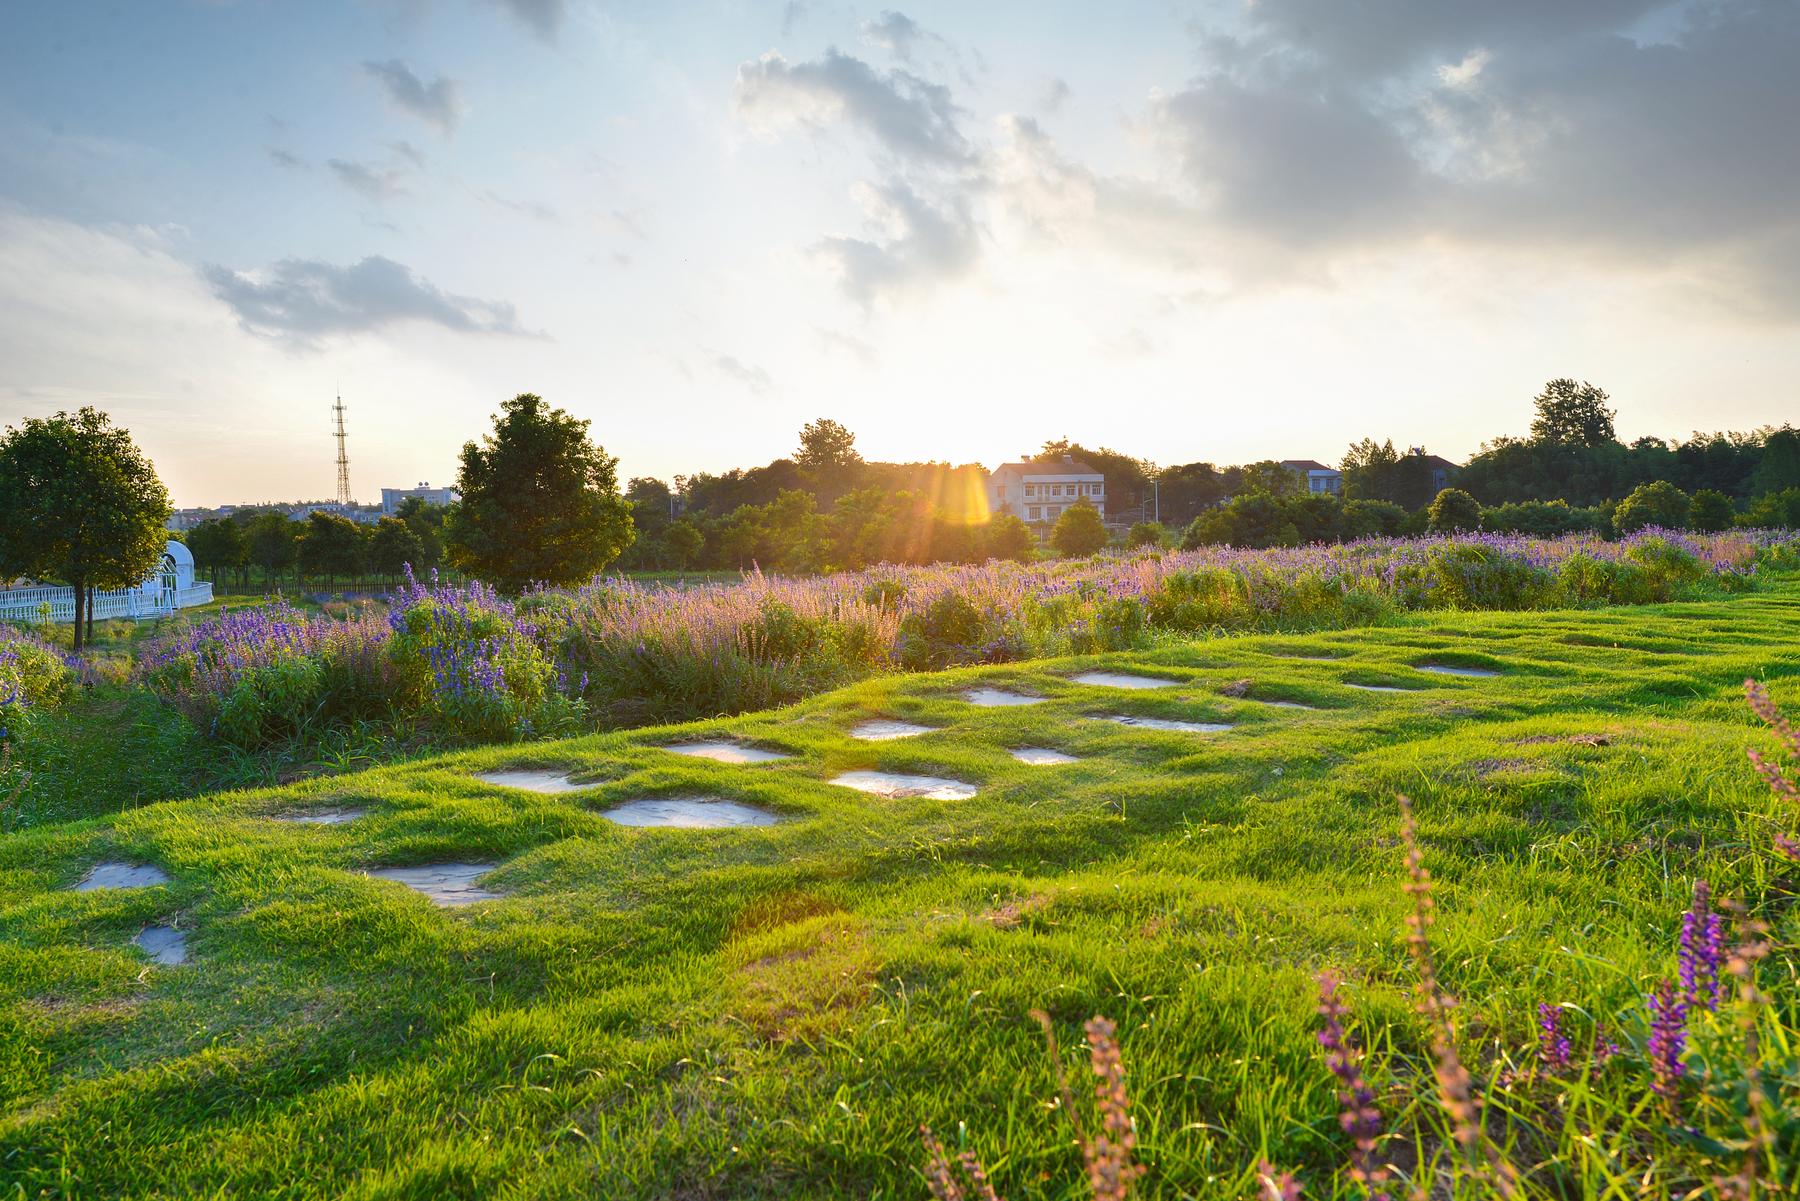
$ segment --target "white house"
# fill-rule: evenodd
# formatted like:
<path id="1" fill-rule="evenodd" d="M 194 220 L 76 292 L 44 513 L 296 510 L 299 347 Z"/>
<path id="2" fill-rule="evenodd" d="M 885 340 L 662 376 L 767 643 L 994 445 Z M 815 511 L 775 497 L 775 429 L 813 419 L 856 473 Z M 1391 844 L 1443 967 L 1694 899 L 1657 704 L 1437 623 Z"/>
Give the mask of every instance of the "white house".
<path id="1" fill-rule="evenodd" d="M 1307 492 L 1313 494 L 1339 495 L 1342 490 L 1342 476 L 1340 471 L 1313 460 L 1284 460 L 1281 465 L 1300 476 Z"/>
<path id="2" fill-rule="evenodd" d="M 418 498 L 430 505 L 442 507 L 450 505 L 460 499 L 460 495 L 454 487 L 433 487 L 427 482 L 421 482 L 414 488 L 381 488 L 381 513 L 388 515 L 393 515 L 407 498 Z"/>
<path id="3" fill-rule="evenodd" d="M 1070 456 L 1054 459 L 1003 464 L 987 476 L 987 499 L 991 513 L 1011 513 L 1031 523 L 1054 522 L 1066 508 L 1084 498 L 1105 515 L 1104 476 L 1093 467 Z"/>
<path id="4" fill-rule="evenodd" d="M 210 603 L 214 596 L 211 582 L 196 581 L 193 554 L 184 544 L 172 540 L 167 543 L 160 566 L 136 587 L 91 593 L 94 620 L 152 618 L 170 615 L 178 609 Z M 74 595 L 71 587 L 32 585 L 0 589 L 0 620 L 28 623 L 71 623 L 74 619 Z"/>

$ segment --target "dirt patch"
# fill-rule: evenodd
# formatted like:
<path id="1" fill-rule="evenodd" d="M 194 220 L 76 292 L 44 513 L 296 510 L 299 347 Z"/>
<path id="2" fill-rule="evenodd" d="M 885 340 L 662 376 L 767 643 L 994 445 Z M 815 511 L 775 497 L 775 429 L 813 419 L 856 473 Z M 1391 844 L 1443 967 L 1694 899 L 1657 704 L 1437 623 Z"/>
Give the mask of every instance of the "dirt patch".
<path id="1" fill-rule="evenodd" d="M 862 927 L 846 916 L 823 918 L 792 929 L 794 933 L 743 965 L 734 975 L 728 1013 L 766 1043 L 812 1042 L 840 1028 L 854 1011 L 866 1004 L 881 966 Z"/>
<path id="2" fill-rule="evenodd" d="M 980 919 L 998 929 L 1007 930 L 1016 928 L 1024 923 L 1026 918 L 1045 910 L 1050 906 L 1053 898 L 1047 894 L 1035 893 L 1023 898 L 1006 902 L 980 914 Z"/>
<path id="3" fill-rule="evenodd" d="M 833 899 L 803 890 L 788 890 L 757 898 L 744 907 L 731 930 L 731 938 L 739 939 L 823 916 L 847 913 L 845 907 Z"/>
<path id="4" fill-rule="evenodd" d="M 1252 679 L 1244 678 L 1223 686 L 1219 689 L 1220 695 L 1235 698 L 1241 698 L 1248 695 L 1253 685 Z"/>
<path id="5" fill-rule="evenodd" d="M 1527 736 L 1510 740 L 1515 745 L 1529 745 L 1562 744 L 1601 747 L 1611 745 L 1613 736 L 1597 733 L 1555 735 L 1551 734 Z"/>

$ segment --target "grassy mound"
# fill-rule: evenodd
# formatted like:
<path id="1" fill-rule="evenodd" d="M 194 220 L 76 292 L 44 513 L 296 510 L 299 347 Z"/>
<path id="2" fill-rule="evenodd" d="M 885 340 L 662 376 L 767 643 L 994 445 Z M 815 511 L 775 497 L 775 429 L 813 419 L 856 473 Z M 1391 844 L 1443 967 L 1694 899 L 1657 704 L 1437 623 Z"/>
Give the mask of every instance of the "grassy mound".
<path id="1" fill-rule="evenodd" d="M 1541 1002 L 1584 1016 L 1639 1013 L 1645 982 L 1672 973 L 1675 931 L 1697 875 L 1722 895 L 1761 897 L 1782 888 L 1768 846 L 1770 795 L 1744 764 L 1743 747 L 1767 743 L 1739 698 L 1749 675 L 1794 707 L 1800 592 L 1789 587 L 1712 602 L 1598 612 L 1428 614 L 1385 629 L 1226 638 L 1154 651 L 879 678 L 786 709 L 727 720 L 476 751 L 269 790 L 230 793 L 28 830 L 0 842 L 0 1194 L 34 1196 L 490 1197 L 924 1196 L 918 1124 L 978 1151 L 1007 1197 L 1082 1197 L 1081 1169 L 1031 1009 L 1047 1010 L 1069 1049 L 1094 1013 L 1116 1021 L 1131 1083 L 1146 1196 L 1244 1197 L 1259 1158 L 1296 1168 L 1325 1197 L 1344 1155 L 1333 1082 L 1318 1053 L 1314 974 L 1341 969 L 1384 1107 L 1394 1114 L 1419 1095 L 1426 1034 L 1411 1008 L 1395 793 L 1412 795 L 1437 888 L 1439 973 L 1467 1011 L 1465 1056 L 1484 1079 L 1530 1061 Z M 1562 1121 L 1492 1119 L 1538 1193 L 1675 1193 L 1737 1166 L 1727 1116 L 1647 1169 L 1632 1149 L 1678 1139 L 1629 1077 L 1599 1077 Z M 631 799 L 712 796 L 780 814 L 779 824 L 728 830 L 627 829 L 599 815 Z M 367 868 L 441 862 L 496 864 L 480 885 L 506 897 L 447 910 Z M 830 783 L 837 775 L 876 768 L 975 784 L 972 799 L 883 798 Z M 102 860 L 159 865 L 171 883 L 136 890 L 64 891 Z M 505 767 L 550 767 L 592 787 L 553 795 L 495 787 L 473 774 Z M 790 757 L 742 767 L 674 754 L 662 743 L 733 738 Z M 149 968 L 130 940 L 149 923 L 186 931 L 190 963 Z M 1173 686 L 1130 690 L 1072 682 L 1090 668 L 1167 677 Z M 847 731 L 873 717 L 934 727 L 917 737 L 862 742 Z M 1036 704 L 976 708 L 960 694 L 981 685 L 1044 698 Z M 1172 732 L 1106 720 L 1123 716 L 1230 725 L 1215 733 Z M 1765 1067 L 1793 1138 L 1792 1062 Z M 270 818 L 329 809 L 366 811 L 347 825 L 295 825 Z M 1023 746 L 1061 750 L 1077 762 L 1039 767 L 1013 758 Z M 1433 1150 L 1427 1138 L 1383 1150 L 1403 1171 Z M 1772 1023 L 1795 1029 L 1793 988 L 1775 996 Z M 1426 665 L 1489 669 L 1493 677 L 1421 672 Z M 1730 1081 L 1703 1062 L 1690 1087 Z M 1628 1061 L 1643 1029 L 1617 1027 Z"/>

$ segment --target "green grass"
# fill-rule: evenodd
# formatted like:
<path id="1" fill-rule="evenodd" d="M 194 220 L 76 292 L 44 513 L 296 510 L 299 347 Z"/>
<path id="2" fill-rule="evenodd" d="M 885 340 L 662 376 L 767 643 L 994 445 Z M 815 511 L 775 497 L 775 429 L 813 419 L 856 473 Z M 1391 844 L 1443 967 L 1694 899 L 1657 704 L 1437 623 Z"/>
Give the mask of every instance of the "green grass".
<path id="1" fill-rule="evenodd" d="M 875 679 L 775 713 L 473 752 L 33 827 L 0 840 L 0 1197 L 922 1197 L 917 1124 L 977 1150 L 1011 1199 L 1085 1195 L 1032 1008 L 1053 1014 L 1072 1065 L 1081 1021 L 1098 1012 L 1118 1021 L 1152 1197 L 1243 1198 L 1258 1157 L 1296 1167 L 1322 1197 L 1344 1155 L 1332 1084 L 1315 1044 L 1313 973 L 1340 967 L 1380 1083 L 1415 1073 L 1424 1033 L 1409 1007 L 1395 792 L 1413 796 L 1438 889 L 1440 970 L 1474 1021 L 1467 1048 L 1486 1070 L 1527 1054 L 1537 1001 L 1627 1012 L 1645 981 L 1672 970 L 1673 935 L 1695 874 L 1744 897 L 1781 891 L 1766 855 L 1771 805 L 1742 748 L 1768 744 L 1740 700 L 1745 676 L 1762 677 L 1791 711 L 1800 701 L 1800 591 L 1790 586 L 1723 601 L 1615 611 L 1422 616 L 1385 629 L 1215 639 L 1149 652 Z M 1649 1166 L 1585 1132 L 1580 1116 L 1514 1131 L 1536 1195 L 1637 1197 L 1692 1185 L 1708 1168 L 1704 1147 Z M 760 805 L 788 819 L 774 827 L 729 831 L 632 830 L 598 816 L 624 798 L 700 794 Z M 360 868 L 439 861 L 491 861 L 501 901 L 447 911 Z M 883 800 L 829 784 L 839 771 L 875 767 L 953 777 L 981 786 L 968 801 Z M 655 744 L 724 734 L 792 754 L 786 762 L 736 768 L 673 755 Z M 595 782 L 590 792 L 550 796 L 487 787 L 470 773 L 520 764 L 555 767 Z M 159 864 L 174 882 L 150 889 L 79 894 L 62 891 L 104 858 Z M 148 967 L 129 939 L 157 920 L 189 931 L 190 965 Z M 1093 665 L 1168 675 L 1181 685 L 1152 693 L 1083 688 L 1065 677 Z M 1221 735 L 1162 734 L 1093 719 L 1107 712 L 1235 722 Z M 921 738 L 865 744 L 844 730 L 869 715 L 942 727 Z M 956 697 L 975 682 L 1042 694 L 1043 705 L 976 710 Z M 282 826 L 267 815 L 350 804 L 370 812 L 348 827 Z M 1006 753 L 1023 744 L 1066 750 L 1079 764 L 1030 768 Z M 1494 680 L 1424 675 L 1425 662 L 1495 667 Z M 1646 1108 L 1630 1094 L 1590 1103 L 1608 1116 Z M 1792 987 L 1775 997 L 1787 1031 L 1796 1028 Z M 1346 682 L 1404 685 L 1404 694 L 1351 690 Z M 1392 1113 L 1417 1089 L 1383 1096 Z"/>

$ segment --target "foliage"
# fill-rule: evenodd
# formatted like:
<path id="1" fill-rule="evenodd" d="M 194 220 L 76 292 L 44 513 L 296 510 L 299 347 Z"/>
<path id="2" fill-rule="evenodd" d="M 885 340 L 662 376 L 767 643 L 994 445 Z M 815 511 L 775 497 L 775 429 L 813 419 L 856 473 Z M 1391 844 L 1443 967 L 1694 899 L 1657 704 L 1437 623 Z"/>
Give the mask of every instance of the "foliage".
<path id="1" fill-rule="evenodd" d="M 1104 522 L 1097 508 L 1084 497 L 1063 510 L 1051 532 L 1050 541 L 1056 551 L 1066 557 L 1085 557 L 1096 553 L 1105 547 L 1108 538 Z"/>
<path id="2" fill-rule="evenodd" d="M 290 520 L 281 512 L 265 511 L 252 518 L 245 535 L 247 556 L 250 562 L 261 568 L 269 578 L 275 578 L 296 564 L 298 555 L 300 524 Z"/>
<path id="3" fill-rule="evenodd" d="M 424 543 L 411 524 L 399 517 L 384 517 L 377 524 L 367 545 L 366 560 L 369 569 L 382 576 L 390 578 L 398 577 L 408 569 L 427 570 Z"/>
<path id="4" fill-rule="evenodd" d="M 1639 486 L 1618 506 L 1613 515 L 1613 524 L 1621 534 L 1627 534 L 1651 526 L 1669 529 L 1682 529 L 1688 525 L 1691 506 L 1690 497 L 1672 484 L 1661 480 Z"/>
<path id="5" fill-rule="evenodd" d="M 56 704 L 65 697 L 72 681 L 72 673 L 60 652 L 32 635 L 0 622 L 0 742 L 4 740 L 29 710 Z"/>
<path id="6" fill-rule="evenodd" d="M 1032 561 L 1035 556 L 1036 539 L 1029 526 L 1015 514 L 998 514 L 991 519 L 985 532 L 987 550 L 992 558 L 1024 563 Z"/>
<path id="7" fill-rule="evenodd" d="M 1133 524 L 1128 531 L 1126 538 L 1126 547 L 1133 549 L 1148 548 L 1152 547 L 1159 548 L 1165 545 L 1167 538 L 1167 529 L 1158 522 L 1139 522 Z"/>
<path id="8" fill-rule="evenodd" d="M 1611 525 L 1603 512 L 1595 508 L 1576 508 L 1561 500 L 1514 502 L 1481 510 L 1480 528 L 1491 532 L 1524 534 L 1536 537 L 1555 537 L 1579 533 L 1611 533 Z"/>
<path id="9" fill-rule="evenodd" d="M 1701 489 L 1693 495 L 1687 524 L 1696 531 L 1708 533 L 1717 532 L 1730 528 L 1734 523 L 1736 512 L 1731 499 L 1723 493 L 1713 489 Z"/>
<path id="10" fill-rule="evenodd" d="M 7 518 L 0 526 L 0 578 L 51 577 L 69 584 L 75 591 L 74 652 L 83 650 L 91 591 L 134 587 L 158 566 L 169 538 L 164 527 L 171 513 L 167 493 L 148 460 L 123 429 L 113 426 L 108 416 L 86 406 L 73 415 L 61 411 L 51 418 L 31 418 L 0 437 L 0 510 Z"/>
<path id="11" fill-rule="evenodd" d="M 187 532 L 186 543 L 194 557 L 197 570 L 208 572 L 215 581 L 221 571 L 234 572 L 241 570 L 247 559 L 249 547 L 242 526 L 228 518 L 213 518 L 200 523 Z"/>
<path id="12" fill-rule="evenodd" d="M 534 583 L 573 584 L 589 578 L 615 559 L 634 537 L 629 507 L 617 492 L 614 460 L 588 438 L 589 423 L 549 406 L 537 395 L 524 393 L 504 402 L 482 444 L 470 442 L 463 447 L 458 483 L 461 499 L 446 519 L 446 551 L 452 565 L 509 593 L 518 593 Z"/>
<path id="13" fill-rule="evenodd" d="M 1445 488 L 1439 492 L 1432 502 L 1428 512 L 1428 528 L 1431 532 L 1444 534 L 1475 531 L 1481 528 L 1482 518 L 1481 507 L 1474 497 L 1461 489 Z"/>
<path id="14" fill-rule="evenodd" d="M 1531 438 L 1537 442 L 1560 446 L 1598 447 L 1615 441 L 1614 419 L 1616 411 L 1605 406 L 1610 396 L 1602 389 L 1586 381 L 1579 383 L 1567 377 L 1550 380 L 1534 401 L 1535 416 L 1530 426 Z"/>
<path id="15" fill-rule="evenodd" d="M 365 554 L 365 535 L 362 527 L 342 516 L 315 510 L 309 516 L 298 542 L 297 558 L 301 570 L 308 576 L 334 579 L 339 576 L 353 577 L 363 569 Z"/>

